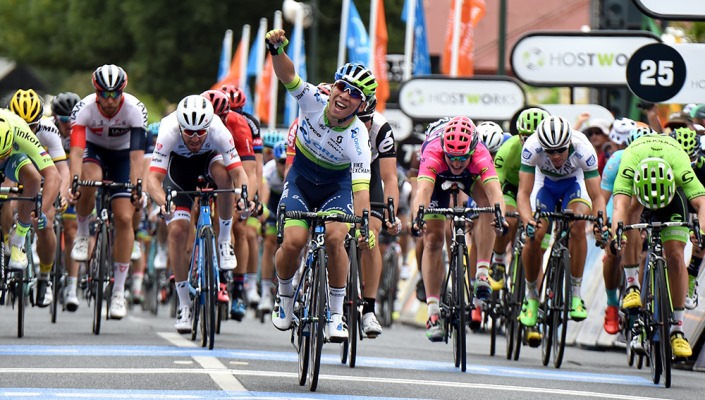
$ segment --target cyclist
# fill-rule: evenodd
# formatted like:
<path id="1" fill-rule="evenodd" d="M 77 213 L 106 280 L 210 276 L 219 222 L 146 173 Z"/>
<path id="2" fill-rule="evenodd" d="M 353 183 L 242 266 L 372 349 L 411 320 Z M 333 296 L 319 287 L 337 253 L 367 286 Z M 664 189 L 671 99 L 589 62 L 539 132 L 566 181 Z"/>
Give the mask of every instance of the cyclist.
<path id="1" fill-rule="evenodd" d="M 603 260 L 603 276 L 607 298 L 607 307 L 605 311 L 605 315 L 603 327 L 606 332 L 610 334 L 615 334 L 619 332 L 619 297 L 618 290 L 622 275 L 622 270 L 619 264 L 619 259 L 612 252 L 606 251 Z M 612 193 L 617 172 L 622 158 L 623 148 L 612 154 L 603 170 L 601 182 L 601 187 L 604 199 L 607 203 L 606 210 L 608 219 L 612 217 L 613 204 Z M 641 136 L 657 134 L 648 127 L 632 129 L 626 139 L 625 145 L 627 146 Z"/>
<path id="2" fill-rule="evenodd" d="M 213 182 L 221 189 L 232 189 L 234 181 L 237 186 L 249 183 L 235 148 L 231 134 L 219 118 L 214 118 L 213 105 L 201 95 L 190 95 L 179 101 L 176 111 L 161 119 L 158 137 L 147 180 L 147 189 L 154 202 L 160 206 L 168 226 L 168 257 L 172 264 L 179 303 L 179 310 L 175 327 L 179 333 L 190 333 L 192 328 L 188 275 L 188 246 L 184 246 L 188 241 L 191 225 L 191 210 L 194 203 L 194 196 L 178 195 L 173 199 L 174 205 L 171 210 L 165 209 L 166 197 L 163 186 L 179 190 L 195 190 L 199 176 L 205 176 L 209 182 Z M 220 192 L 217 203 L 219 221 L 218 244 L 220 259 L 219 266 L 221 270 L 231 270 L 236 266 L 231 241 L 231 230 L 233 206 L 233 194 Z"/>
<path id="3" fill-rule="evenodd" d="M 471 119 L 463 116 L 458 116 L 438 124 L 430 133 L 422 148 L 416 191 L 412 203 L 412 222 L 421 204 L 425 207 L 448 207 L 450 200 L 449 193 L 440 189 L 444 181 L 457 181 L 464 185 L 463 191 L 470 196 L 481 207 L 499 203 L 503 214 L 505 207 L 500 185 L 489 153 L 484 145 L 480 143 L 476 128 Z M 422 259 L 423 267 L 422 272 L 429 318 L 427 322 L 426 337 L 433 342 L 442 340 L 444 335 L 440 319 L 439 300 L 444 273 L 441 257 L 446 225 L 444 216 L 425 214 L 424 249 Z M 487 300 L 491 294 L 491 288 L 488 278 L 489 261 L 491 254 L 492 235 L 477 235 L 478 259 L 474 285 L 475 296 L 480 300 Z M 476 224 L 479 233 L 491 230 L 492 215 L 483 213 Z M 419 230 L 415 222 L 414 230 Z"/>
<path id="4" fill-rule="evenodd" d="M 87 96 L 77 105 L 72 117 L 71 147 L 69 161 L 71 176 L 78 176 L 85 180 L 100 180 L 104 178 L 117 182 L 135 182 L 141 177 L 146 137 L 147 109 L 136 97 L 123 92 L 129 78 L 121 67 L 111 64 L 98 67 L 92 74 L 92 82 L 96 92 Z M 134 246 L 133 215 L 140 200 L 139 196 L 132 196 L 128 190 L 113 190 L 111 203 L 115 226 L 114 261 L 114 279 L 109 314 L 111 319 L 121 319 L 127 314 L 124 295 L 124 288 Z M 71 255 L 77 261 L 87 261 L 89 242 L 89 217 L 95 207 L 96 188 L 82 188 L 80 197 L 71 192 L 68 197 L 76 203 L 78 229 Z"/>
<path id="5" fill-rule="evenodd" d="M 272 56 L 274 71 L 291 96 L 295 97 L 300 108 L 299 118 L 300 122 L 296 136 L 296 155 L 288 172 L 280 204 L 285 205 L 287 210 L 310 211 L 314 210 L 361 215 L 364 209 L 369 209 L 370 161 L 371 153 L 367 129 L 355 115 L 365 109 L 366 102 L 374 96 L 377 84 L 371 72 L 363 67 L 357 68 L 334 83 L 328 101 L 322 99 L 316 87 L 303 81 L 295 71 L 293 63 L 283 50 L 288 42 L 282 29 L 275 29 L 266 34 L 266 45 Z M 275 265 L 278 276 L 278 298 L 272 314 L 272 322 L 277 329 L 289 330 L 292 320 L 294 287 L 292 281 L 298 265 L 298 256 L 306 244 L 308 227 L 303 221 L 288 220 L 285 226 L 284 240 L 275 257 Z M 328 256 L 330 309 L 332 314 L 326 328 L 326 337 L 333 342 L 342 342 L 348 338 L 347 327 L 342 323 L 343 304 L 349 267 L 344 241 L 349 229 L 344 223 L 331 223 L 326 226 L 326 247 Z M 369 247 L 375 247 L 375 235 L 370 232 L 369 241 Z"/>
<path id="6" fill-rule="evenodd" d="M 574 131 L 568 121 L 560 117 L 550 116 L 539 124 L 535 135 L 530 136 L 523 145 L 517 197 L 518 209 L 527 233 L 534 240 L 528 240 L 522 252 L 522 260 L 525 268 L 527 285 L 526 298 L 520 316 L 521 323 L 527 327 L 535 327 L 537 319 L 539 302 L 538 288 L 542 262 L 541 244 L 549 226 L 548 222 L 540 223 L 534 219 L 532 208 L 543 211 L 553 211 L 558 205 L 561 210 L 570 209 L 577 215 L 589 214 L 591 208 L 594 215 L 605 208 L 599 185 L 600 180 L 595 150 L 588 139 L 582 132 Z M 586 221 L 573 221 L 570 226 L 571 232 L 569 247 L 571 263 L 570 267 L 572 294 L 570 301 L 570 318 L 576 321 L 583 321 L 587 316 L 587 311 L 581 296 L 581 284 L 587 249 L 587 242 L 585 234 Z M 531 195 L 535 185 L 539 187 L 535 199 Z M 600 241 L 602 235 L 597 235 Z"/>
<path id="7" fill-rule="evenodd" d="M 14 113 L 6 109 L 0 109 L 0 170 L 6 179 L 19 183 L 23 186 L 23 196 L 31 197 L 38 195 L 44 181 L 41 215 L 36 217 L 39 227 L 51 223 L 45 215 L 53 211 L 55 200 L 59 192 L 61 178 L 49 155 L 44 149 L 26 122 Z M 25 240 L 32 221 L 31 213 L 34 209 L 34 203 L 22 201 L 17 206 L 18 215 L 15 231 L 9 238 L 10 252 L 10 258 L 7 268 L 15 270 L 21 270 L 27 267 L 28 261 L 25 249 Z"/>
<path id="8" fill-rule="evenodd" d="M 490 121 L 486 121 L 477 125 L 477 131 L 481 142 L 482 142 L 493 157 L 497 152 L 508 137 L 505 137 L 505 134 L 503 130 L 497 123 Z"/>

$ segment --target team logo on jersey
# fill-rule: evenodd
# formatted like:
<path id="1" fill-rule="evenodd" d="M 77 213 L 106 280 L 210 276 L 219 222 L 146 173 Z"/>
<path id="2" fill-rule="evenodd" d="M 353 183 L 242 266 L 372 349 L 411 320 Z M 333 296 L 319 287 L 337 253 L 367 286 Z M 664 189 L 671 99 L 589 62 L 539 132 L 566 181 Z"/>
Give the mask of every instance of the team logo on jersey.
<path id="1" fill-rule="evenodd" d="M 156 147 L 156 151 L 157 149 L 158 151 L 162 149 L 163 145 L 162 143 L 157 143 Z"/>
<path id="2" fill-rule="evenodd" d="M 523 149 L 522 154 L 522 158 L 526 160 L 528 160 L 530 159 L 532 155 L 531 151 L 527 149 Z"/>
<path id="3" fill-rule="evenodd" d="M 586 165 L 591 167 L 591 166 L 595 165 L 596 161 L 596 157 L 593 155 L 591 155 L 586 161 Z"/>

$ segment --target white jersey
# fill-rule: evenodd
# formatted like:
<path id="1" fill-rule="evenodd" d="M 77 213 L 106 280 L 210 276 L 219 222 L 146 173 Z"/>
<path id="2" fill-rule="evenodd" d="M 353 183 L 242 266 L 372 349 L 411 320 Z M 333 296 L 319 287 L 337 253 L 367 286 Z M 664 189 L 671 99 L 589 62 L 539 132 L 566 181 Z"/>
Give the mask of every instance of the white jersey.
<path id="1" fill-rule="evenodd" d="M 277 160 L 273 159 L 264 165 L 263 170 L 263 176 L 271 192 L 280 195 L 282 194 L 284 183 L 284 178 L 279 172 L 277 166 Z"/>
<path id="2" fill-rule="evenodd" d="M 85 141 L 110 150 L 125 150 L 130 148 L 131 128 L 147 128 L 147 109 L 135 96 L 123 92 L 123 101 L 114 117 L 106 117 L 100 110 L 97 103 L 97 94 L 88 95 L 75 107 L 72 116 L 72 136 L 76 133 L 81 134 L 81 127 L 85 127 Z M 80 143 L 81 139 L 77 142 L 73 138 L 71 143 Z"/>
<path id="3" fill-rule="evenodd" d="M 369 131 L 371 147 L 371 160 L 376 160 L 377 158 L 396 157 L 395 146 L 395 139 L 391 127 L 385 117 L 379 112 L 375 111 Z"/>
<path id="4" fill-rule="evenodd" d="M 539 142 L 537 135 L 531 135 L 525 142 L 522 150 L 521 171 L 530 172 L 535 172 L 538 180 L 541 175 L 554 181 L 575 177 L 579 179 L 598 176 L 598 162 L 596 153 L 592 145 L 585 135 L 581 132 L 573 130 L 572 135 L 568 158 L 560 168 L 555 168 Z"/>
<path id="5" fill-rule="evenodd" d="M 201 148 L 196 152 L 191 152 L 186 146 L 182 139 L 180 128 L 175 111 L 162 119 L 160 125 L 156 143 L 150 165 L 150 171 L 157 171 L 166 174 L 172 153 L 183 157 L 189 157 L 212 152 L 216 152 L 220 155 L 227 170 L 230 170 L 241 165 L 241 161 L 235 147 L 232 135 L 219 118 L 214 117 L 207 131 L 207 136 Z"/>
<path id="6" fill-rule="evenodd" d="M 66 160 L 66 154 L 63 147 L 62 139 L 57 127 L 50 119 L 42 118 L 40 120 L 35 134 L 43 148 L 48 152 L 51 158 L 54 163 Z"/>

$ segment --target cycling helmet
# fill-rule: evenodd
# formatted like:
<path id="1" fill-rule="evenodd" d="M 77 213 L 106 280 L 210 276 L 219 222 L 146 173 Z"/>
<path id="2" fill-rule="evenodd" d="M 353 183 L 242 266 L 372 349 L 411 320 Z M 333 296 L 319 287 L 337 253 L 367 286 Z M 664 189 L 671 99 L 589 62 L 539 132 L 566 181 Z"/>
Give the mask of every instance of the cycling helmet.
<path id="1" fill-rule="evenodd" d="M 570 123 L 562 117 L 554 116 L 550 116 L 542 121 L 537 128 L 536 133 L 541 146 L 545 149 L 556 149 L 566 147 L 571 143 L 572 129 Z"/>
<path id="2" fill-rule="evenodd" d="M 20 89 L 15 92 L 10 101 L 9 109 L 12 111 L 24 120 L 29 124 L 37 122 L 43 116 L 43 104 L 42 100 L 33 89 L 25 90 Z"/>
<path id="3" fill-rule="evenodd" d="M 675 194 L 675 184 L 674 175 L 671 166 L 664 160 L 660 158 L 646 158 L 639 163 L 634 176 L 634 193 L 641 204 L 645 207 L 651 209 L 658 209 L 666 207 L 672 200 Z"/>
<path id="4" fill-rule="evenodd" d="M 229 84 L 221 86 L 220 90 L 225 93 L 229 101 L 230 105 L 230 109 L 234 111 L 242 109 L 245 105 L 247 100 L 245 94 L 242 89 L 237 86 Z"/>
<path id="5" fill-rule="evenodd" d="M 502 128 L 494 122 L 490 121 L 480 123 L 476 128 L 476 131 L 479 136 L 479 140 L 483 142 L 485 146 L 492 155 L 497 152 L 501 146 L 504 140 L 504 133 Z"/>
<path id="6" fill-rule="evenodd" d="M 70 116 L 75 105 L 81 100 L 79 96 L 72 92 L 63 92 L 56 95 L 52 100 L 51 105 L 52 109 L 52 113 L 57 116 Z"/>
<path id="7" fill-rule="evenodd" d="M 671 134 L 680 144 L 685 152 L 692 158 L 696 156 L 698 151 L 698 145 L 697 132 L 690 128 L 684 127 L 676 128 Z"/>
<path id="8" fill-rule="evenodd" d="M 317 87 L 320 93 L 327 96 L 330 96 L 331 89 L 331 85 L 330 83 L 320 82 Z"/>
<path id="9" fill-rule="evenodd" d="M 159 131 L 160 126 L 160 122 L 156 122 L 149 124 L 147 127 L 147 131 L 148 135 L 155 136 L 157 136 Z"/>
<path id="10" fill-rule="evenodd" d="M 613 121 L 611 131 L 610 129 L 609 136 L 610 140 L 619 145 L 626 144 L 628 140 L 630 132 L 638 127 L 635 121 L 627 118 L 620 118 Z"/>
<path id="11" fill-rule="evenodd" d="M 520 113 L 517 119 L 516 124 L 516 128 L 520 135 L 525 136 L 531 135 L 535 132 L 539 125 L 542 121 L 550 116 L 548 112 L 540 108 L 533 107 L 525 110 Z"/>
<path id="12" fill-rule="evenodd" d="M 280 132 L 273 130 L 267 131 L 262 135 L 263 146 L 267 148 L 273 149 L 276 143 L 284 139 L 283 135 Z"/>
<path id="13" fill-rule="evenodd" d="M 93 84 L 96 90 L 105 91 L 121 91 L 127 86 L 128 78 L 124 70 L 120 67 L 112 64 L 108 65 L 106 64 L 96 69 L 93 73 L 92 78 Z"/>
<path id="14" fill-rule="evenodd" d="M 358 118 L 364 123 L 368 122 L 368 121 L 372 120 L 374 114 L 376 109 L 377 101 L 375 96 L 372 96 L 367 102 L 364 110 L 357 113 Z"/>
<path id="15" fill-rule="evenodd" d="M 210 126 L 214 113 L 212 103 L 200 95 L 189 95 L 181 100 L 178 105 L 176 110 L 178 122 L 183 129 L 194 131 L 206 129 Z"/>
<path id="16" fill-rule="evenodd" d="M 0 158 L 6 158 L 12 152 L 13 146 L 14 136 L 13 129 L 12 125 L 6 116 L 0 115 Z"/>
<path id="17" fill-rule="evenodd" d="M 654 131 L 649 127 L 639 127 L 631 130 L 627 139 L 626 144 L 628 146 L 633 142 L 643 136 L 650 135 L 654 135 L 658 133 Z"/>
<path id="18" fill-rule="evenodd" d="M 690 114 L 691 118 L 697 119 L 701 119 L 701 120 L 705 119 L 705 104 L 701 104 L 691 109 Z"/>
<path id="19" fill-rule="evenodd" d="M 471 155 L 474 151 L 478 142 L 478 136 L 476 133 L 476 128 L 473 122 L 470 118 L 463 116 L 458 116 L 453 118 L 445 124 L 443 131 L 441 144 L 444 152 L 451 156 L 458 156 Z"/>
<path id="20" fill-rule="evenodd" d="M 365 100 L 370 98 L 375 95 L 378 84 L 372 72 L 363 65 L 354 63 L 345 63 L 335 74 L 335 81 L 342 80 L 356 87 L 361 90 L 365 97 Z"/>
<path id="21" fill-rule="evenodd" d="M 277 142 L 276 142 L 273 147 L 273 154 L 274 158 L 278 160 L 282 160 L 286 159 L 287 155 L 286 152 L 287 148 L 287 144 L 285 140 L 281 140 Z"/>
<path id="22" fill-rule="evenodd" d="M 214 112 L 217 115 L 222 118 L 226 116 L 230 110 L 229 100 L 227 96 L 224 92 L 217 90 L 207 90 L 200 94 L 205 98 L 209 100 L 213 106 Z"/>

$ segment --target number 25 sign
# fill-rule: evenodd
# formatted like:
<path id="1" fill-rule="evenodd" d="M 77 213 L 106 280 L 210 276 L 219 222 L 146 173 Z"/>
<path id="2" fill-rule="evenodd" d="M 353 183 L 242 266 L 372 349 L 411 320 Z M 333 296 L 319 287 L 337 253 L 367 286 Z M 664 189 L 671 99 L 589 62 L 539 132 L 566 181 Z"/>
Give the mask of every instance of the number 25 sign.
<path id="1" fill-rule="evenodd" d="M 663 102 L 675 96 L 682 89 L 686 76 L 686 67 L 684 59 L 676 50 L 669 46 L 661 43 L 652 43 L 644 46 L 635 51 L 628 62 L 626 70 L 628 87 L 635 95 L 644 100 L 655 103 Z"/>

